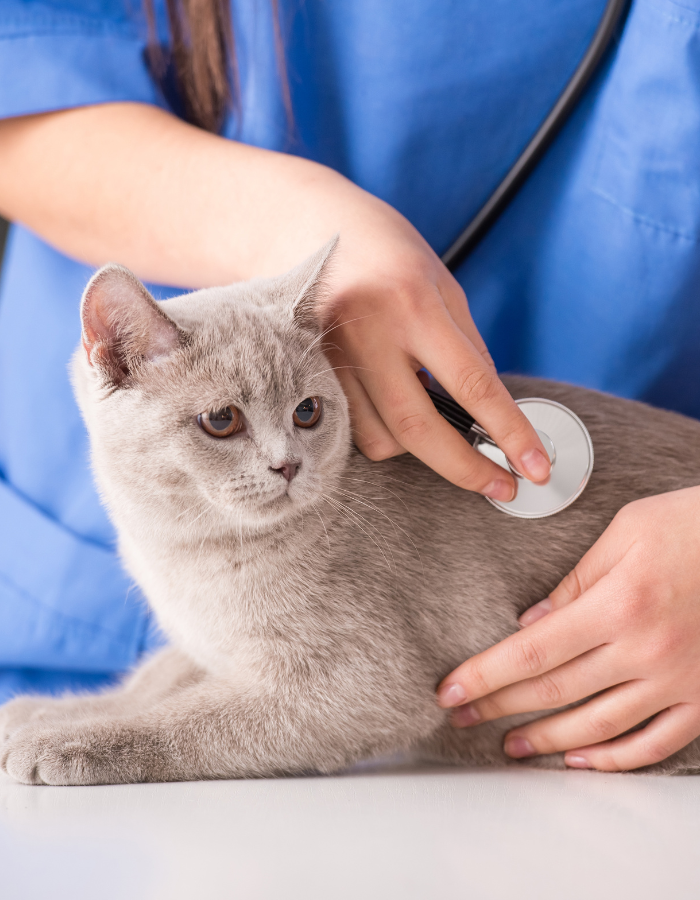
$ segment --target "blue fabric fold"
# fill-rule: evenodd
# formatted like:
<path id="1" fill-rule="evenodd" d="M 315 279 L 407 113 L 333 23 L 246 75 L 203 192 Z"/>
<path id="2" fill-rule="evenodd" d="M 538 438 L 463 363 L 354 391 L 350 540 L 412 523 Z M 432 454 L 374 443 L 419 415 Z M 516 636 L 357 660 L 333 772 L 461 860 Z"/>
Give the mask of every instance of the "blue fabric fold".
<path id="1" fill-rule="evenodd" d="M 0 546 L 0 659 L 5 666 L 63 669 L 90 672 L 119 671 L 133 664 L 141 647 L 146 625 L 146 613 L 140 593 L 131 587 L 114 551 L 79 537 L 41 513 L 26 499 L 16 494 L 4 481 L 0 481 L 0 520 L 4 524 Z"/>

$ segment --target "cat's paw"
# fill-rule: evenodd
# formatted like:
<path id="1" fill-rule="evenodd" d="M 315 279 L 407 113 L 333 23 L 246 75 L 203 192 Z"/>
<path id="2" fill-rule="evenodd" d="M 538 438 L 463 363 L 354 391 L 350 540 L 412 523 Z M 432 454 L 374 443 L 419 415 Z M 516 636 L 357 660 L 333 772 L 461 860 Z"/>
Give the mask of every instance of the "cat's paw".
<path id="1" fill-rule="evenodd" d="M 136 760 L 131 747 L 116 735 L 113 729 L 100 724 L 93 726 L 87 723 L 73 725 L 65 724 L 52 726 L 43 724 L 29 725 L 19 728 L 0 750 L 0 770 L 16 781 L 34 785 L 81 785 L 130 782 L 143 780 L 133 764 Z"/>
<path id="2" fill-rule="evenodd" d="M 8 702 L 0 707 L 0 748 L 16 733 L 18 729 L 39 719 L 50 716 L 55 710 L 56 702 L 53 698 L 40 696 L 22 696 Z"/>
<path id="3" fill-rule="evenodd" d="M 28 727 L 24 726 L 14 731 L 2 747 L 0 754 L 0 770 L 16 781 L 27 784 L 45 784 L 62 785 L 91 783 L 84 761 L 85 747 L 79 735 L 72 734 L 66 729 L 52 729 L 44 727 Z"/>
<path id="4" fill-rule="evenodd" d="M 27 784 L 68 785 L 118 784 L 154 781 L 181 780 L 182 775 L 171 754 L 166 736 L 157 730 L 151 730 L 145 723 L 119 721 L 113 718 L 104 717 L 100 720 L 30 724 L 19 728 L 0 750 L 0 770 L 15 780 Z"/>

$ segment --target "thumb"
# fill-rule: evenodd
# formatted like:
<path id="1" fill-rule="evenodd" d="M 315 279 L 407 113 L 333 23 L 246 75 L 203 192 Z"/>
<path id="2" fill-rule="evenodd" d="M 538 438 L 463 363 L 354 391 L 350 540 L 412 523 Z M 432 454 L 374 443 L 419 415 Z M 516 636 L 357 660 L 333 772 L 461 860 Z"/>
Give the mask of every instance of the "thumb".
<path id="1" fill-rule="evenodd" d="M 521 628 L 531 625 L 550 612 L 561 608 L 580 597 L 610 571 L 624 555 L 628 546 L 620 540 L 617 516 L 601 536 L 585 554 L 573 569 L 565 576 L 548 597 L 532 606 L 519 617 L 518 622 Z"/>

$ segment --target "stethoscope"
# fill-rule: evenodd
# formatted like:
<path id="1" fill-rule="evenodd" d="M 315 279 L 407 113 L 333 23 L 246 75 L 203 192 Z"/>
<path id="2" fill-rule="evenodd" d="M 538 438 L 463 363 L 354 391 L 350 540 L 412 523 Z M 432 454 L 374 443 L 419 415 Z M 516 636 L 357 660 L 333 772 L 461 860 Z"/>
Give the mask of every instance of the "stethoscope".
<path id="1" fill-rule="evenodd" d="M 549 456 L 552 467 L 549 479 L 543 484 L 533 484 L 520 475 L 486 431 L 434 381 L 426 389 L 438 412 L 481 453 L 514 474 L 517 487 L 516 496 L 508 503 L 485 498 L 504 513 L 521 518 L 540 518 L 556 514 L 571 505 L 585 489 L 593 469 L 594 453 L 591 438 L 584 424 L 574 412 L 562 404 L 542 398 L 519 399 L 516 403 L 535 428 Z M 462 263 L 486 234 L 520 189 L 575 108 L 615 37 L 623 27 L 630 0 L 608 0 L 597 29 L 584 56 L 570 80 L 536 133 L 494 192 L 442 257 L 443 262 L 452 272 Z"/>

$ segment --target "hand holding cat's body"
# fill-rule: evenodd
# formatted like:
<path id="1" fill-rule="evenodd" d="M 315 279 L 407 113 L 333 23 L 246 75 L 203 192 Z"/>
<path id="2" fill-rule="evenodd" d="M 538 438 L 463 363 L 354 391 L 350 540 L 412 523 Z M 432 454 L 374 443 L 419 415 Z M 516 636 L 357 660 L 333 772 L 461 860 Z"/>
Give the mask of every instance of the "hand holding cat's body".
<path id="1" fill-rule="evenodd" d="M 556 586 L 624 505 L 635 498 L 700 482 L 700 461 L 675 449 L 700 441 L 700 425 L 678 416 L 569 387 L 519 380 L 509 382 L 514 395 L 542 394 L 572 406 L 588 425 L 596 448 L 596 469 L 587 490 L 574 506 L 554 518 L 532 521 L 507 518 L 479 497 L 456 488 L 410 456 L 374 464 L 350 449 L 347 403 L 314 333 L 310 312 L 324 258 L 320 256 L 288 277 L 211 290 L 166 302 L 158 310 L 124 270 L 108 270 L 90 284 L 84 308 L 86 350 L 76 356 L 75 385 L 91 436 L 96 475 L 120 535 L 121 553 L 174 645 L 144 665 L 125 687 L 98 697 L 17 700 L 0 711 L 1 766 L 19 781 L 62 784 L 238 777 L 339 769 L 363 758 L 405 750 L 434 760 L 503 763 L 502 734 L 534 714 L 456 732 L 434 700 L 435 685 L 455 666 L 515 631 L 517 616 Z M 243 429 L 225 440 L 205 435 L 196 414 L 233 404 L 242 411 Z M 291 415 L 301 399 L 320 396 L 324 415 L 313 429 L 295 428 Z M 667 763 L 673 771 L 700 765 L 700 753 L 694 743 Z M 295 479 L 281 477 L 286 464 L 301 465 Z M 561 757 L 547 757 L 540 764 L 562 766 Z M 654 433 L 653 449 L 638 437 Z"/>

